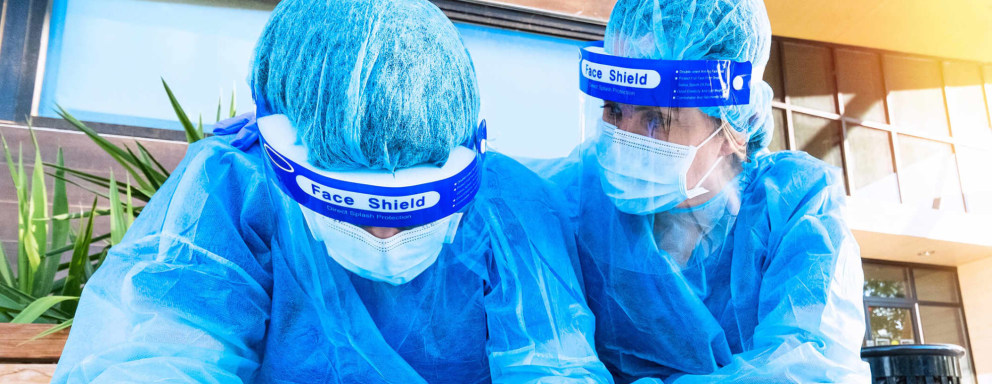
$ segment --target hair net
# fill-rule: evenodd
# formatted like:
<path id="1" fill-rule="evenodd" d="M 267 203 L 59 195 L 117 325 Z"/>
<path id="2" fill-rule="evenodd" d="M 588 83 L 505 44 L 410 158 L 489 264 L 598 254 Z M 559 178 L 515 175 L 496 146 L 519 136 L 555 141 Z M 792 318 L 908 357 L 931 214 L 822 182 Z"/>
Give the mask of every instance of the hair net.
<path id="1" fill-rule="evenodd" d="M 296 127 L 309 152 L 309 161 L 321 168 L 334 169 L 368 168 L 393 170 L 423 163 L 443 164 L 452 148 L 466 141 L 477 127 L 479 105 L 474 68 L 454 26 L 437 7 L 425 0 L 380 1 L 374 0 L 285 0 L 276 7 L 257 44 L 251 77 L 256 103 L 272 114 L 285 114 Z"/>
<path id="2" fill-rule="evenodd" d="M 700 108 L 704 113 L 723 120 L 748 137 L 748 156 L 770 144 L 772 126 L 771 111 L 772 89 L 761 79 L 770 54 L 771 29 L 764 5 L 760 0 L 620 0 L 613 9 L 605 34 L 605 50 L 611 54 L 624 57 L 666 60 L 718 60 L 749 61 L 753 64 L 750 104 Z"/>

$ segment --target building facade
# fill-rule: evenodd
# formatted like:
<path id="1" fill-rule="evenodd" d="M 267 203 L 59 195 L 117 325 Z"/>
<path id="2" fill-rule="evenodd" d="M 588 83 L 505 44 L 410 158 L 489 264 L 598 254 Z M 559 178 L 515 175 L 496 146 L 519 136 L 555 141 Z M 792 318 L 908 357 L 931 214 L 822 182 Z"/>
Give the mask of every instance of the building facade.
<path id="1" fill-rule="evenodd" d="M 765 79 L 774 89 L 775 134 L 770 150 L 803 150 L 843 170 L 849 201 L 848 220 L 862 249 L 865 273 L 866 345 L 949 343 L 961 345 L 969 352 L 964 361 L 969 382 L 992 383 L 992 228 L 992 32 L 992 5 L 966 0 L 937 5 L 915 0 L 871 7 L 847 0 L 815 5 L 783 0 L 768 0 L 767 4 L 775 36 Z M 28 145 L 27 122 L 36 127 L 46 161 L 54 158 L 54 147 L 63 147 L 67 162 L 97 174 L 124 173 L 85 137 L 72 130 L 56 113 L 58 106 L 118 141 L 140 141 L 172 168 L 185 152 L 184 137 L 160 82 L 167 81 L 191 116 L 199 116 L 207 127 L 220 115 L 218 103 L 244 113 L 254 109 L 246 81 L 252 47 L 277 0 L 4 0 L 0 22 L 0 129 L 9 142 Z M 600 39 L 613 2 L 588 0 L 433 0 L 455 22 L 475 62 L 483 102 L 482 115 L 489 123 L 492 147 L 512 156 L 539 158 L 565 157 L 580 141 L 577 51 L 585 41 Z M 9 177 L 0 177 L 0 215 L 16 217 L 16 200 Z M 77 210 L 89 205 L 90 193 L 70 185 L 70 202 Z M 16 229 L 4 224 L 0 236 L 8 256 L 16 239 Z"/>

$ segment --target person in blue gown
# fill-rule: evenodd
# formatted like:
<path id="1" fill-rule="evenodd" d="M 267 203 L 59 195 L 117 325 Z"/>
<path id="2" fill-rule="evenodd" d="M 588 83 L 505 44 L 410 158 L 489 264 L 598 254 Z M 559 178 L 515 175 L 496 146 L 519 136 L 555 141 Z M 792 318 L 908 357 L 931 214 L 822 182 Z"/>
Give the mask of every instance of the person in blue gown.
<path id="1" fill-rule="evenodd" d="M 588 303 L 596 316 L 596 349 L 618 383 L 867 383 L 869 367 L 858 357 L 865 329 L 862 295 L 863 276 L 858 247 L 844 220 L 845 183 L 840 171 L 802 152 L 767 153 L 772 128 L 770 87 L 761 80 L 769 55 L 771 31 L 761 0 L 620 0 L 611 13 L 603 45 L 584 49 L 582 71 L 588 138 L 568 159 L 534 164 L 534 169 L 559 185 L 571 200 Z M 625 74 L 618 80 L 603 74 Z"/>
<path id="2" fill-rule="evenodd" d="M 593 350 L 593 320 L 577 278 L 573 232 L 556 189 L 510 158 L 485 150 L 474 69 L 453 25 L 427 0 L 283 0 L 278 4 L 256 47 L 251 79 L 259 115 L 249 114 L 219 123 L 214 135 L 190 146 L 183 160 L 85 286 L 70 335 L 52 382 L 57 383 L 191 382 L 214 383 L 608 383 L 613 380 Z M 286 169 L 342 186 L 330 200 L 352 203 L 386 186 L 446 172 L 456 161 L 471 181 L 457 211 L 427 224 L 379 226 L 334 215 L 329 204 L 315 204 L 282 178 Z M 445 173 L 429 184 L 411 184 L 403 188 L 429 187 L 450 181 Z M 403 221 L 412 217 L 385 212 L 380 216 Z M 438 187 L 441 198 L 453 191 Z M 293 167 L 276 159 L 294 159 Z M 345 188 L 362 188 L 364 195 Z"/>

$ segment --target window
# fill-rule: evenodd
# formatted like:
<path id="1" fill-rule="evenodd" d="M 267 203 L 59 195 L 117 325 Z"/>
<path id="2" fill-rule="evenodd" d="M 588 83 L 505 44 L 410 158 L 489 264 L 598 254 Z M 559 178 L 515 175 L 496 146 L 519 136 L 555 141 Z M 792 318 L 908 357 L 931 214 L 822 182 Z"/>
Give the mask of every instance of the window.
<path id="1" fill-rule="evenodd" d="M 955 158 L 952 145 L 906 135 L 899 135 L 900 163 L 901 168 L 899 172 L 904 187 L 903 196 L 903 203 L 938 209 L 958 211 L 963 210 L 963 205 Z"/>
<path id="2" fill-rule="evenodd" d="M 842 103 L 844 107 L 844 115 L 858 119 L 883 123 L 887 123 L 885 107 L 885 89 L 878 55 L 874 53 L 843 49 L 835 50 L 837 65 L 837 80 Z"/>
<path id="3" fill-rule="evenodd" d="M 865 260 L 863 264 L 865 280 L 864 289 L 867 324 L 864 346 L 896 345 L 930 343 L 948 343 L 964 347 L 967 352 L 961 362 L 966 378 L 961 382 L 974 383 L 970 348 L 955 268 L 924 265 L 917 265 Z"/>
<path id="4" fill-rule="evenodd" d="M 788 146 L 785 129 L 785 114 L 783 111 L 776 109 L 772 109 L 772 115 L 774 124 L 773 131 L 772 140 L 769 145 L 768 149 L 773 152 L 787 149 Z"/>
<path id="5" fill-rule="evenodd" d="M 801 114 L 794 114 L 793 123 L 796 145 L 797 149 L 808 153 L 836 167 L 842 167 L 842 162 L 840 146 L 841 140 L 840 124 L 838 121 Z"/>
<path id="6" fill-rule="evenodd" d="M 899 187 L 893 161 L 893 155 L 890 144 L 890 132 L 883 130 L 879 130 L 857 125 L 848 125 L 846 132 L 848 143 L 850 161 L 849 166 L 852 176 L 852 185 L 857 187 L 852 188 L 852 195 L 900 203 Z"/>
<path id="7" fill-rule="evenodd" d="M 980 143 L 987 148 L 992 146 L 992 128 L 990 128 L 986 105 L 983 101 L 983 77 L 981 69 L 978 65 L 970 63 L 946 62 L 944 66 L 944 78 L 946 85 L 946 96 L 953 136 L 959 138 Z"/>
<path id="8" fill-rule="evenodd" d="M 883 59 L 883 77 L 889 93 L 889 111 L 892 124 L 912 132 L 927 135 L 931 137 L 948 137 L 949 133 L 947 117 L 942 89 L 942 76 L 940 63 L 935 60 L 886 55 Z"/>
<path id="9" fill-rule="evenodd" d="M 836 90 L 833 75 L 833 67 L 830 49 L 822 46 L 786 42 L 782 44 L 783 60 L 785 72 L 784 82 L 786 95 L 790 98 L 790 103 L 799 106 L 815 109 L 819 111 L 836 112 L 835 96 Z"/>
<path id="10" fill-rule="evenodd" d="M 776 94 L 773 100 L 773 117 L 777 126 L 769 150 L 801 150 L 843 170 L 849 194 L 858 197 L 944 211 L 992 213 L 992 183 L 986 175 L 992 152 L 992 66 L 966 62 L 912 56 L 859 48 L 774 37 L 770 60 L 764 76 Z"/>
<path id="11" fill-rule="evenodd" d="M 764 78 L 774 90 L 772 142 L 768 150 L 803 150 L 842 170 L 848 193 L 856 197 L 952 212 L 992 213 L 992 184 L 985 169 L 992 158 L 992 65 L 931 58 L 786 38 L 774 38 Z M 85 121 L 114 124 L 117 128 L 103 132 L 182 139 L 182 135 L 158 79 L 167 80 L 190 115 L 201 116 L 208 127 L 215 120 L 218 98 L 227 105 L 233 91 L 239 112 L 253 109 L 247 78 L 252 48 L 276 0 L 51 0 L 51 18 L 46 25 L 44 1 L 7 2 L 9 10 L 32 7 L 26 18 L 14 18 L 35 27 L 41 37 L 25 44 L 24 52 L 45 50 L 32 61 L 26 54 L 22 65 L 12 65 L 22 58 L 0 57 L 0 93 L 13 95 L 14 102 L 0 107 L 0 118 L 19 120 L 29 114 L 54 125 L 56 103 Z M 492 148 L 516 157 L 549 158 L 567 155 L 581 140 L 576 51 L 585 41 L 601 36 L 604 27 L 561 17 L 541 25 L 540 19 L 555 17 L 536 13 L 492 16 L 491 12 L 525 12 L 490 8 L 459 18 L 489 25 L 455 22 L 475 62 L 482 99 L 482 116 L 489 123 Z M 450 15 L 488 6 L 470 1 L 445 12 Z M 3 34 L 4 43 L 15 44 L 15 35 Z M 36 73 L 39 78 L 10 75 Z M 511 27 L 540 33 L 519 32 Z M 20 40 L 32 40 L 29 32 Z"/>
<path id="12" fill-rule="evenodd" d="M 504 154 L 532 158 L 554 158 L 567 156 L 581 141 L 578 101 L 581 95 L 577 84 L 579 73 L 576 57 L 584 43 L 573 40 L 462 23 L 455 23 L 472 57 L 477 75 L 482 106 L 480 117 L 487 120 L 490 138 L 489 145 Z"/>
<path id="13" fill-rule="evenodd" d="M 160 78 L 166 80 L 191 117 L 202 116 L 205 123 L 214 123 L 219 97 L 229 104 L 231 92 L 235 90 L 238 111 L 251 111 L 253 107 L 250 91 L 246 83 L 253 47 L 274 5 L 255 2 L 224 0 L 158 1 L 81 0 L 54 0 L 52 7 L 52 18 L 40 100 L 37 112 L 39 116 L 57 118 L 56 103 L 82 120 L 142 127 L 181 129 L 162 87 Z"/>
<path id="14" fill-rule="evenodd" d="M 781 62 L 778 44 L 772 44 L 769 61 L 766 67 L 763 78 L 770 86 L 773 92 L 773 100 L 777 102 L 783 102 L 783 90 L 781 68 Z M 789 149 L 786 134 L 786 116 L 783 110 L 777 109 L 773 109 L 772 114 L 774 125 L 772 139 L 768 148 L 772 152 Z"/>
<path id="15" fill-rule="evenodd" d="M 992 151 L 984 151 L 966 147 L 958 148 L 957 156 L 960 160 L 959 164 L 965 201 L 969 212 L 974 212 L 988 214 L 992 214 L 992 178 L 989 177 L 989 165 L 992 164 Z"/>
<path id="16" fill-rule="evenodd" d="M 218 101 L 222 99 L 225 112 L 233 90 L 239 111 L 244 112 L 254 109 L 247 81 L 253 48 L 276 1 L 204 0 L 139 1 L 135 0 L 54 0 L 37 116 L 57 119 L 56 105 L 60 105 L 81 120 L 125 126 L 176 130 L 180 128 L 159 80 L 164 77 L 194 121 L 200 115 L 207 126 L 215 121 Z M 564 157 L 581 141 L 577 103 L 579 99 L 577 53 L 583 41 L 473 24 L 455 22 L 474 61 L 482 101 L 481 115 L 488 123 L 491 147 L 509 155 L 536 158 Z"/>

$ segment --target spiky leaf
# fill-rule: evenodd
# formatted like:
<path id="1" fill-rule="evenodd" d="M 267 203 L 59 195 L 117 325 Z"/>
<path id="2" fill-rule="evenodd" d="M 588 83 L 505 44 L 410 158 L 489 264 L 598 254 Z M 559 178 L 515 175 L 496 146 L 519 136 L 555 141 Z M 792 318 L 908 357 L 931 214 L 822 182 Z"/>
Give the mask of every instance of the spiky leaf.
<path id="1" fill-rule="evenodd" d="M 9 322 L 13 323 L 24 324 L 33 323 L 47 311 L 57 304 L 69 301 L 74 301 L 78 300 L 78 296 L 48 296 L 37 299 L 21 311 L 15 318 Z"/>
<path id="2" fill-rule="evenodd" d="M 95 215 L 91 214 L 86 222 L 80 229 L 76 240 L 65 283 L 62 290 L 62 296 L 80 296 L 82 289 L 82 285 L 86 280 L 86 270 L 89 263 L 88 259 L 93 229 L 93 219 Z M 70 313 L 74 313 L 76 305 L 72 302 L 66 302 L 61 305 L 63 310 Z M 90 211 L 92 212 L 96 210 L 97 199 L 94 197 Z"/>
<path id="3" fill-rule="evenodd" d="M 171 104 L 186 134 L 187 141 L 191 143 L 195 142 L 203 138 L 191 121 L 189 117 L 181 106 L 171 89 L 163 77 L 162 83 Z"/>

